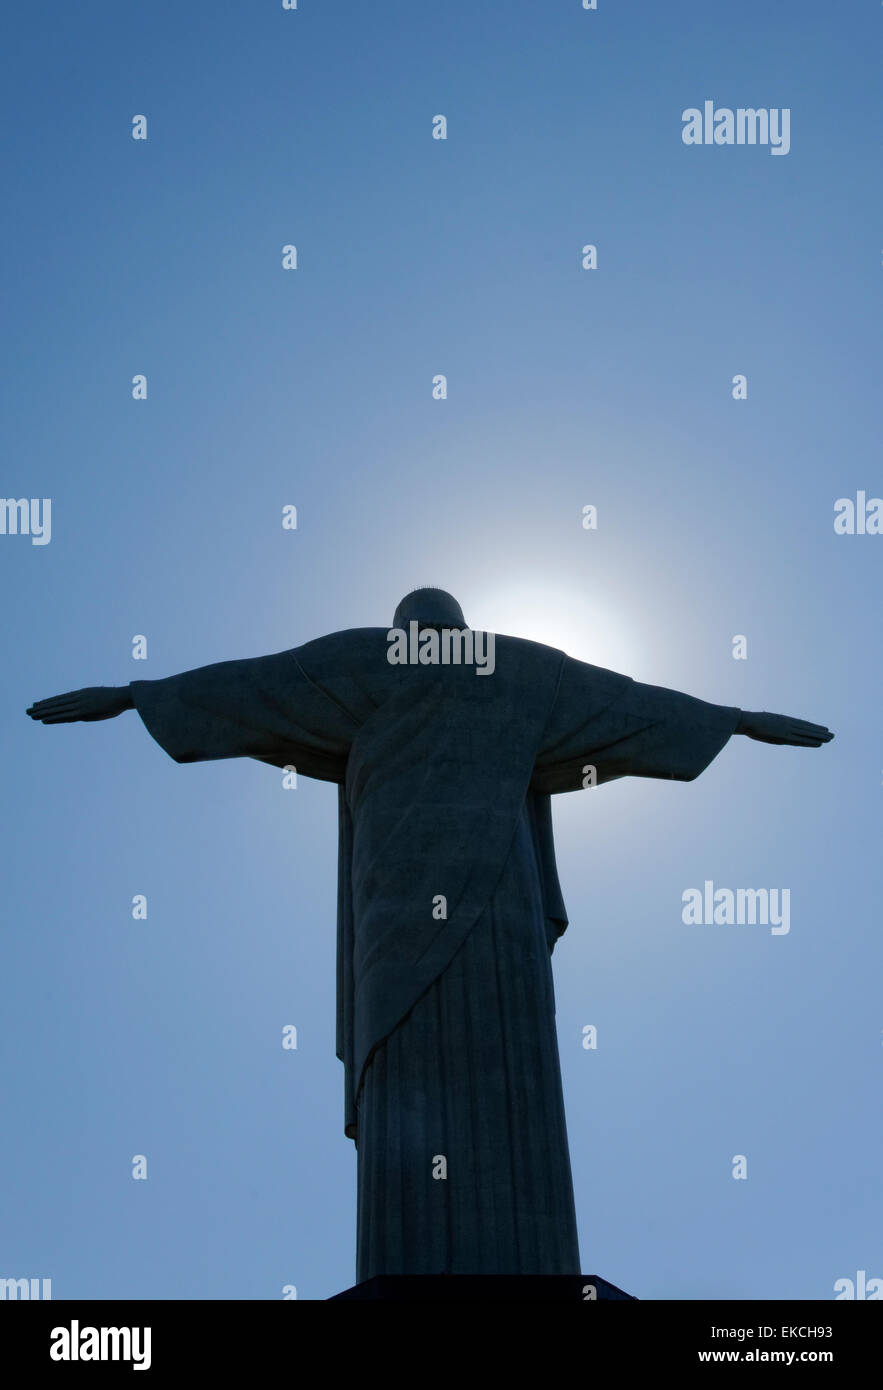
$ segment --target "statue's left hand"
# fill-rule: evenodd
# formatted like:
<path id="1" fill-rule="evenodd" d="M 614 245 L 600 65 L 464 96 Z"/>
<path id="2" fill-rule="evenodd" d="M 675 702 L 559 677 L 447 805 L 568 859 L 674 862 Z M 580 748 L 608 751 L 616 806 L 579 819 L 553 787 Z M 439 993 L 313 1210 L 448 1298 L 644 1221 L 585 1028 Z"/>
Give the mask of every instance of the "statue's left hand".
<path id="1" fill-rule="evenodd" d="M 132 697 L 127 687 L 99 686 L 85 688 L 33 703 L 25 712 L 34 720 L 47 724 L 70 722 L 91 722 L 115 717 L 127 709 L 132 708 Z"/>
<path id="2" fill-rule="evenodd" d="M 757 740 L 772 744 L 783 744 L 806 747 L 818 747 L 835 737 L 826 727 L 789 716 L 763 712 L 743 712 L 737 731 Z"/>

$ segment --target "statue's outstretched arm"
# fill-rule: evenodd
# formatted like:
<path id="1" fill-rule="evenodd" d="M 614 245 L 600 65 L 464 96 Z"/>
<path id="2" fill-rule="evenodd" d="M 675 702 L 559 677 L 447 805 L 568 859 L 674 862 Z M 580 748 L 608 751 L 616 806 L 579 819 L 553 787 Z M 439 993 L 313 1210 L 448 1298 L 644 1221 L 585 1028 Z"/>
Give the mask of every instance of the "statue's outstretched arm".
<path id="1" fill-rule="evenodd" d="M 790 716 L 717 705 L 680 692 L 619 677 L 621 683 L 610 701 L 587 720 L 582 711 L 593 704 L 600 677 L 602 690 L 607 691 L 612 674 L 566 657 L 556 698 L 538 754 L 532 782 L 533 790 L 553 793 L 580 789 L 627 775 L 691 781 L 701 774 L 736 732 L 766 743 L 818 748 L 832 739 L 834 735 L 824 726 Z"/>
<path id="2" fill-rule="evenodd" d="M 180 763 L 249 757 L 283 768 L 295 768 L 307 776 L 338 782 L 345 776 L 349 748 L 360 723 L 349 714 L 333 683 L 316 681 L 300 664 L 299 656 L 323 657 L 323 644 L 321 639 L 304 647 L 259 657 L 216 663 L 156 680 L 137 680 L 124 687 L 89 687 L 36 702 L 26 710 L 31 719 L 47 724 L 108 719 L 135 708 L 148 732 L 174 761 Z M 341 656 L 336 643 L 331 654 Z M 350 676 L 344 660 L 343 677 Z"/>

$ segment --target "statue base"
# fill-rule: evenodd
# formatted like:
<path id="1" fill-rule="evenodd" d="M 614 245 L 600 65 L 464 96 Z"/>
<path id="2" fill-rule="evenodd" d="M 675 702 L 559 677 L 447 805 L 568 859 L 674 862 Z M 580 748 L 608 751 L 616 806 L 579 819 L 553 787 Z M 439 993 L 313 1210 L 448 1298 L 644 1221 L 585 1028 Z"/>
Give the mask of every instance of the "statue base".
<path id="1" fill-rule="evenodd" d="M 378 1276 L 360 1283 L 334 1296 L 328 1301 L 353 1300 L 497 1301 L 581 1301 L 614 1300 L 639 1301 L 634 1297 L 596 1275 L 551 1276 L 485 1275 L 443 1275 Z"/>

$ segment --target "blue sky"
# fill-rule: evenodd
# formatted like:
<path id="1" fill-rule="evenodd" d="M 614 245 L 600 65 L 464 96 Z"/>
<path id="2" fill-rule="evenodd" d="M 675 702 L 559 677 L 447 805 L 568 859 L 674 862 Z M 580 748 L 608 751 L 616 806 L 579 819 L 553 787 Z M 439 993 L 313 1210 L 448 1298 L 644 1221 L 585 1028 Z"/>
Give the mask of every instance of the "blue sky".
<path id="1" fill-rule="evenodd" d="M 83 685 L 151 679 L 218 660 L 281 650 L 338 628 L 389 623 L 401 594 L 422 583 L 451 589 L 472 625 L 553 642 L 583 659 L 725 704 L 790 713 L 834 728 L 835 743 L 813 752 L 734 740 L 694 784 L 630 781 L 555 800 L 559 869 L 572 925 L 555 953 L 558 1024 L 584 1268 L 647 1298 L 831 1298 L 837 1278 L 880 1275 L 880 747 L 879 536 L 834 534 L 835 499 L 880 494 L 879 7 L 692 3 L 408 4 L 207 4 L 22 9 L 9 29 L 3 90 L 6 347 L 3 375 L 3 495 L 52 499 L 51 543 L 0 535 L 10 676 L 2 691 L 6 836 L 2 1067 L 8 1122 L 0 1216 L 5 1277 L 52 1277 L 54 1297 L 209 1298 L 327 1297 L 354 1281 L 355 1151 L 342 1132 L 343 1072 L 334 1055 L 335 788 L 303 779 L 287 793 L 275 771 L 250 760 L 178 768 L 130 713 L 111 723 L 43 728 L 23 716 L 30 701 Z M 790 888 L 791 931 L 683 925 L 680 895 L 708 879 L 725 886 Z M 709 99 L 719 106 L 791 109 L 791 149 L 684 146 L 680 113 Z M 148 1182 L 132 1181 L 132 1155 L 147 1154 Z M 148 921 L 131 920 L 134 894 L 148 895 Z M 732 1180 L 733 1155 L 747 1155 L 748 1181 Z M 598 270 L 579 266 L 586 243 L 598 246 Z M 281 529 L 283 505 L 297 505 L 297 531 Z M 148 660 L 131 660 L 134 635 L 147 636 Z M 287 243 L 298 246 L 298 270 L 280 268 Z M 431 139 L 434 115 L 447 116 L 448 140 Z M 148 140 L 130 138 L 136 114 L 148 117 Z M 131 399 L 135 374 L 147 374 L 147 400 Z M 598 507 L 598 530 L 582 529 L 583 506 Z M 597 1051 L 580 1046 L 586 1023 L 598 1027 Z M 297 1052 L 280 1047 L 288 1023 L 298 1026 Z M 748 660 L 732 659 L 734 635 L 747 636 Z M 431 398 L 436 373 L 448 377 L 448 399 Z"/>

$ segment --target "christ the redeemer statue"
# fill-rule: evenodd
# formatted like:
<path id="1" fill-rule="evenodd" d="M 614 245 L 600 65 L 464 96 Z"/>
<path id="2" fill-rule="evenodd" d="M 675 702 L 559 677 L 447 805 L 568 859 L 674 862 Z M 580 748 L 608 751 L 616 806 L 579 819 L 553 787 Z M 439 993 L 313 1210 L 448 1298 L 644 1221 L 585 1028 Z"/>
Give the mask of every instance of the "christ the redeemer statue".
<path id="1" fill-rule="evenodd" d="M 482 1274 L 581 1274 L 556 1032 L 550 952 L 568 923 L 555 865 L 549 797 L 627 775 L 693 781 L 736 732 L 772 744 L 818 747 L 833 737 L 826 728 L 799 719 L 720 706 L 573 659 L 557 649 L 508 636 L 495 636 L 493 663 L 467 663 L 466 622 L 457 601 L 440 589 L 418 589 L 399 604 L 393 627 L 419 640 L 396 660 L 387 628 L 346 629 L 274 655 L 214 664 L 163 679 L 79 690 L 34 704 L 27 713 L 46 724 L 105 719 L 134 707 L 155 740 L 178 763 L 247 756 L 339 785 L 339 880 L 337 970 L 337 1050 L 345 1069 L 345 1129 L 358 1151 L 357 1275 Z"/>

